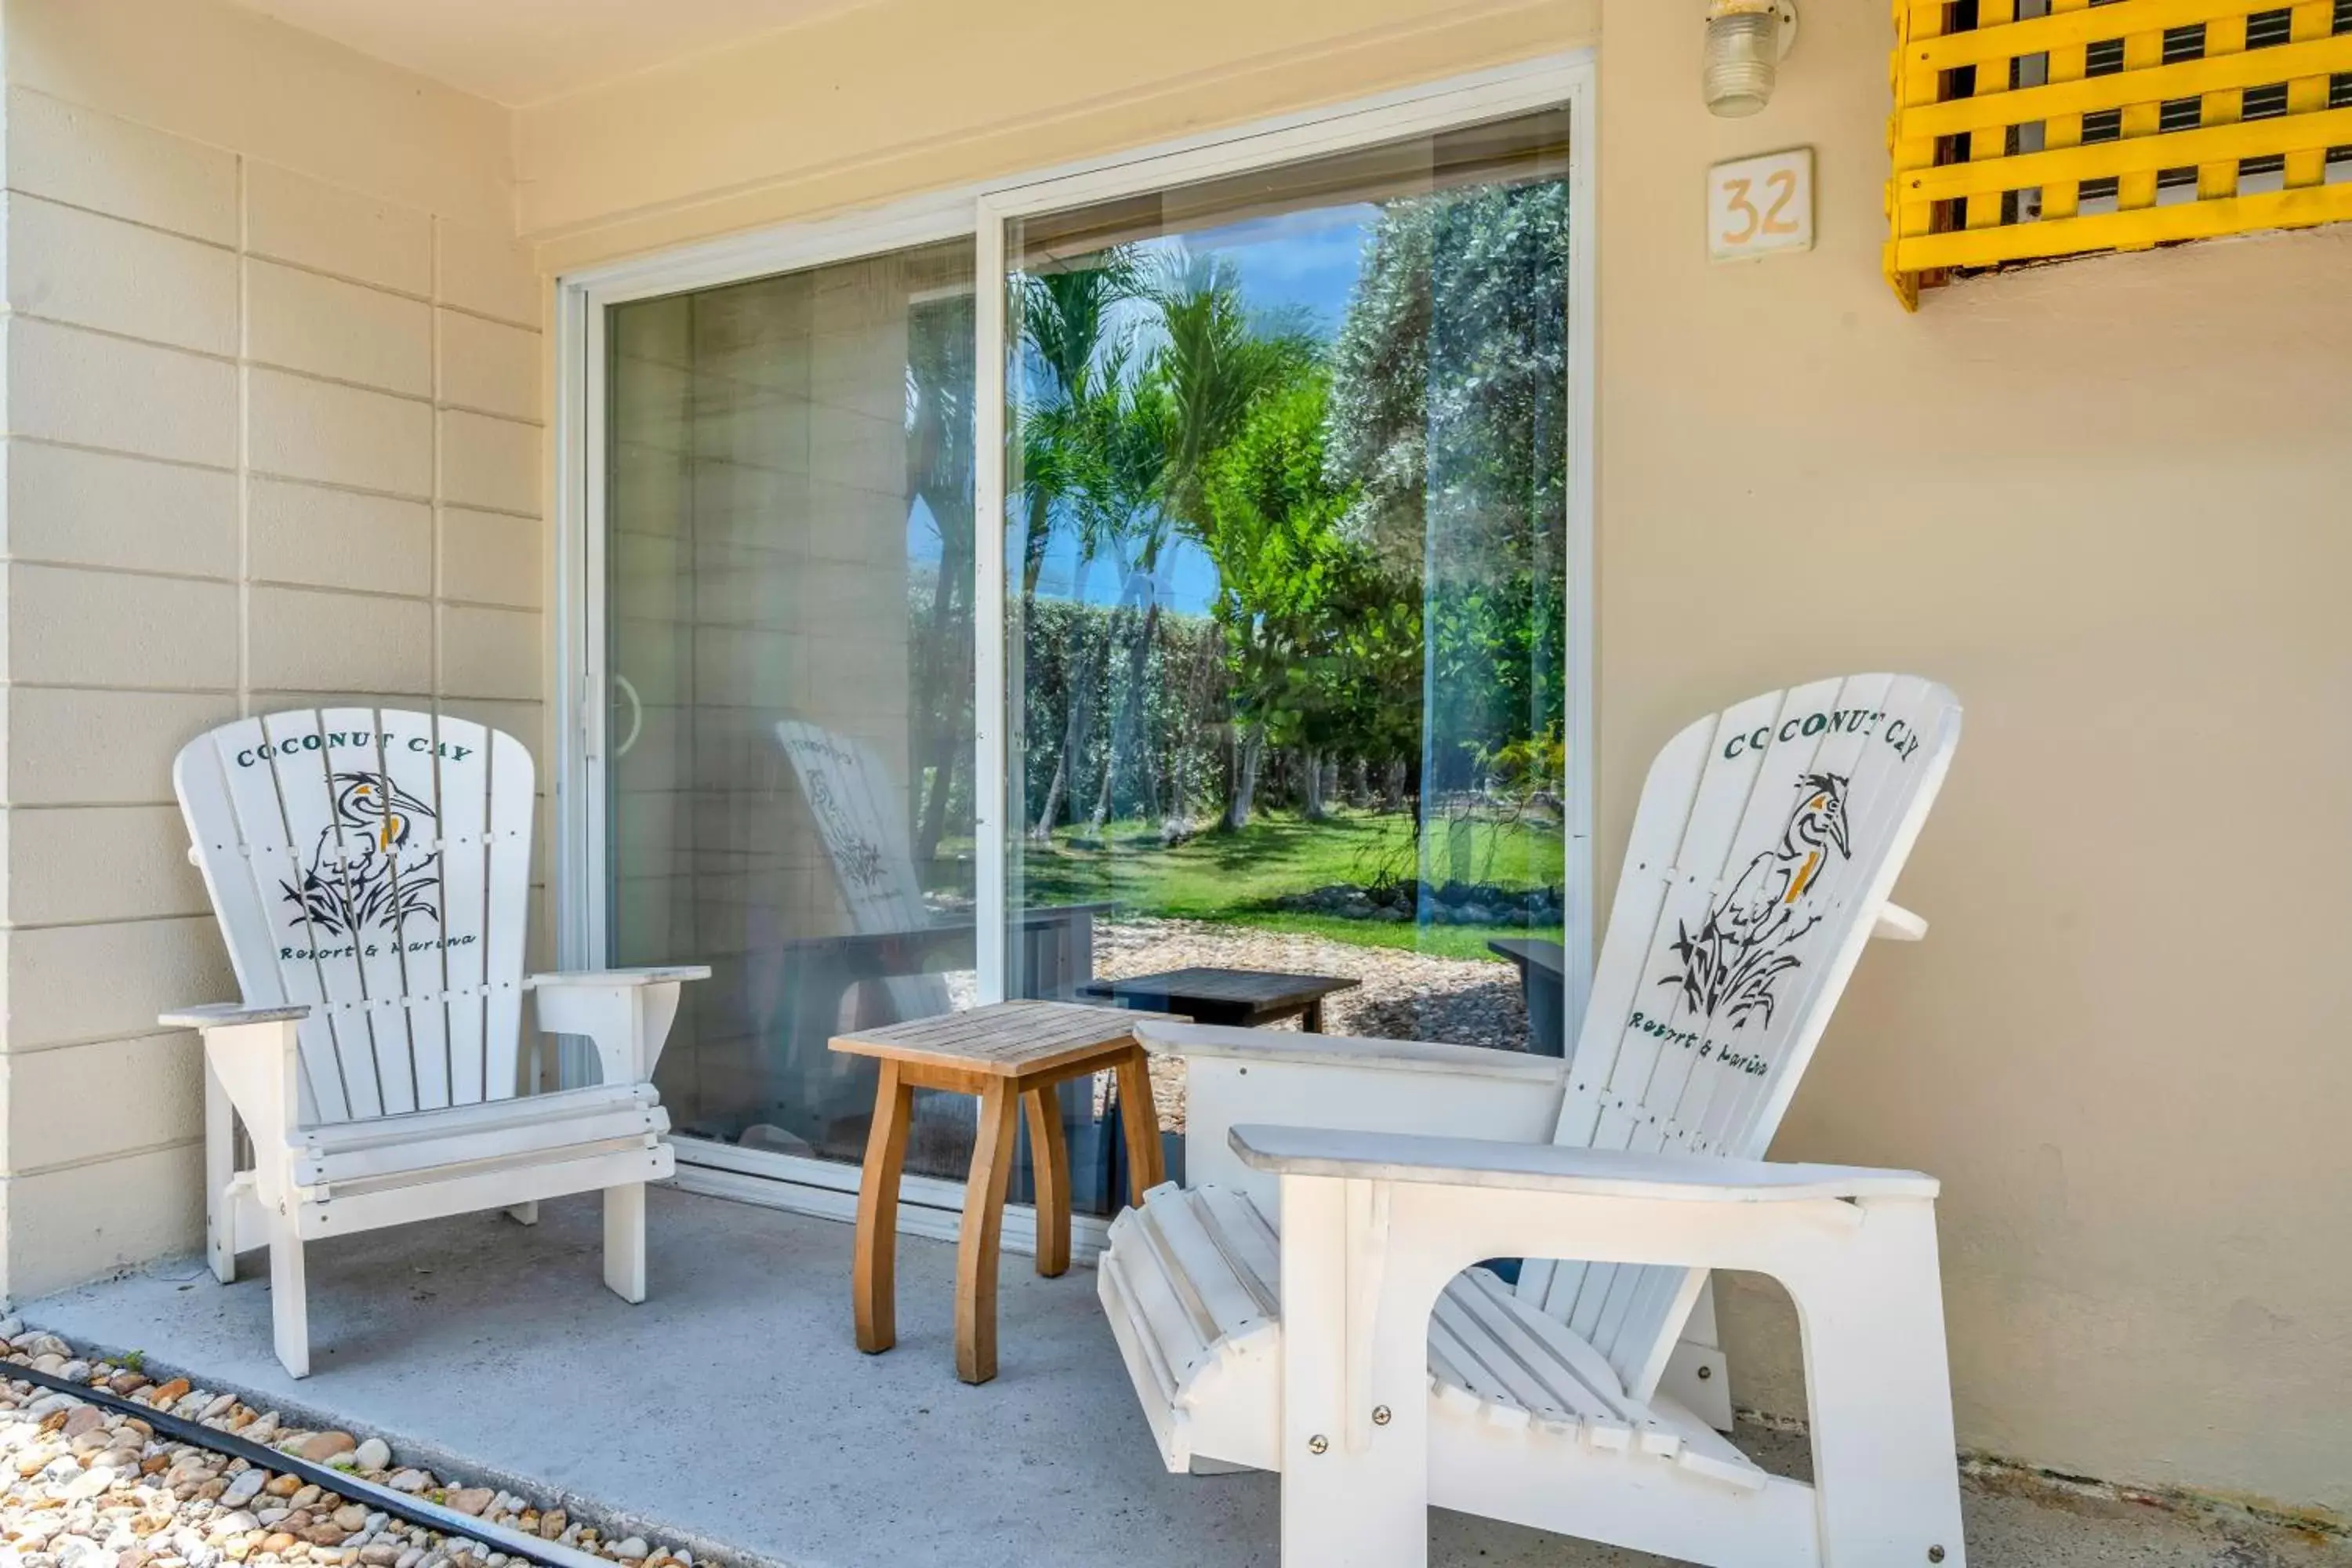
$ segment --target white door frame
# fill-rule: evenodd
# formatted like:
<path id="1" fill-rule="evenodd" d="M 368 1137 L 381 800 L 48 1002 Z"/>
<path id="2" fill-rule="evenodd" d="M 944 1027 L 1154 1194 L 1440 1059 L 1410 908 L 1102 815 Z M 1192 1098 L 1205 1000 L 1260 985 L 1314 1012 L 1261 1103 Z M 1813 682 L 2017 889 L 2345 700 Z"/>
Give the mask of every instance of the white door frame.
<path id="1" fill-rule="evenodd" d="M 1003 517 L 1005 298 L 1004 220 L 1275 165 L 1555 106 L 1570 110 L 1570 238 L 1567 747 L 1570 762 L 1565 877 L 1566 1019 L 1571 1040 L 1588 993 L 1592 954 L 1593 624 L 1595 132 L 1593 51 L 1586 48 L 1111 155 L 916 197 L 879 208 L 747 233 L 567 274 L 556 280 L 555 732 L 557 840 L 551 870 L 559 963 L 572 969 L 606 963 L 604 570 L 605 319 L 611 306 L 970 236 L 976 241 L 975 561 L 975 759 L 977 952 L 982 1000 L 1002 998 L 1005 973 L 1006 748 L 1004 564 L 1000 527 L 982 528 L 979 520 Z M 854 1213 L 856 1173 L 853 1166 L 678 1139 L 679 1184 L 836 1218 Z M 952 1237 L 962 1202 L 961 1184 L 908 1175 L 899 1213 L 903 1231 Z M 1103 1242 L 1103 1223 L 1078 1216 L 1073 1256 L 1090 1258 Z M 1005 1246 L 1022 1251 L 1034 1240 L 1031 1215 L 1007 1209 Z"/>

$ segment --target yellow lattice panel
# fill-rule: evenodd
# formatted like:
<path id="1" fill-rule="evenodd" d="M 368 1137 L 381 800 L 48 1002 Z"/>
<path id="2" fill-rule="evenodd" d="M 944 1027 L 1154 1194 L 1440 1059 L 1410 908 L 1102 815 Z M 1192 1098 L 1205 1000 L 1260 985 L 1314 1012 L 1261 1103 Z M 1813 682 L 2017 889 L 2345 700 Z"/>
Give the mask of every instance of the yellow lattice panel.
<path id="1" fill-rule="evenodd" d="M 1907 305 L 1957 271 L 2352 218 L 2352 0 L 1895 0 L 1886 275 Z"/>

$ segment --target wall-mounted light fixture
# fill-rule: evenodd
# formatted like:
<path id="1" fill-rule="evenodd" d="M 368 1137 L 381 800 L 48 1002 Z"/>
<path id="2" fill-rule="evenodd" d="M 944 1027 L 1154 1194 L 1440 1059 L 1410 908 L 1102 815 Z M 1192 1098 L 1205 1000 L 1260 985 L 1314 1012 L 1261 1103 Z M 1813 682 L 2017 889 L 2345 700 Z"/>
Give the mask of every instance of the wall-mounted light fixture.
<path id="1" fill-rule="evenodd" d="M 1726 118 L 1750 116 L 1764 108 L 1774 89 L 1778 64 L 1790 50 L 1798 24 L 1794 0 L 1709 0 L 1702 76 L 1704 99 L 1711 113 Z"/>

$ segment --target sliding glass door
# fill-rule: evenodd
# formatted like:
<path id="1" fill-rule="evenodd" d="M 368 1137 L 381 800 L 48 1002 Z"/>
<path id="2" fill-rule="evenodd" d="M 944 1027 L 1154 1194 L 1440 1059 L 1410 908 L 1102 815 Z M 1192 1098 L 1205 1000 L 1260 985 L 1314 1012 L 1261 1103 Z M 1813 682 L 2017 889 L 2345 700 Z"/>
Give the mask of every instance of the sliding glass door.
<path id="1" fill-rule="evenodd" d="M 826 1049 L 835 1032 L 1013 996 L 1081 999 L 1214 1019 L 1559 1052 L 1582 994 L 1585 561 L 1580 268 L 1574 67 L 1551 67 L 1412 102 L 982 196 L 817 226 L 764 267 L 705 258 L 572 289 L 591 401 L 567 437 L 593 448 L 567 600 L 587 607 L 566 681 L 596 710 L 566 763 L 567 870 L 589 889 L 571 963 L 708 963 L 714 978 L 690 987 L 656 1079 L 688 1163 L 842 1193 L 854 1184 L 871 1117 L 872 1066 Z M 1108 1085 L 1078 1083 L 1063 1096 L 1077 1208 L 1109 1213 L 1122 1175 Z M 920 1108 L 909 1169 L 960 1183 L 971 1145 L 971 1103 L 943 1095 Z M 1181 1077 L 1156 1080 L 1171 1137 L 1185 1125 Z M 949 1224 L 956 1194 L 916 1183 L 908 1201 Z"/>
<path id="2" fill-rule="evenodd" d="M 966 239 L 614 308 L 608 318 L 607 643 L 606 929 L 614 963 L 709 963 L 713 979 L 689 987 L 656 1080 L 680 1135 L 740 1148 L 855 1162 L 862 1152 L 874 1089 L 871 1061 L 833 1056 L 825 1043 L 839 1029 L 968 1006 L 975 990 L 972 904 L 972 245 Z M 909 1168 L 955 1176 L 969 1152 L 970 1114 L 943 1104 L 924 1118 Z"/>

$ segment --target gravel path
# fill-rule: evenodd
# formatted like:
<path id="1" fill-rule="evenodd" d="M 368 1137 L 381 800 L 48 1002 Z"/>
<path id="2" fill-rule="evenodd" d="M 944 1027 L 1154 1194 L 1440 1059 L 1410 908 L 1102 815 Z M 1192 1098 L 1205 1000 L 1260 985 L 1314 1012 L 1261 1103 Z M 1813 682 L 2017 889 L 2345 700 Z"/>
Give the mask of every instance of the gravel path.
<path id="1" fill-rule="evenodd" d="M 1527 1020 L 1517 972 L 1511 963 L 1432 957 L 1400 949 L 1359 946 L 1313 935 L 1185 920 L 1139 919 L 1097 924 L 1096 973 L 1102 978 L 1121 978 L 1193 965 L 1348 976 L 1360 980 L 1360 987 L 1332 995 L 1326 1003 L 1326 1028 L 1328 1033 L 1365 1037 L 1434 1040 L 1519 1051 L 1527 1049 Z M 1156 1058 L 1152 1068 L 1155 1096 L 1163 1129 L 1180 1131 L 1185 1124 L 1182 1064 Z"/>
<path id="2" fill-rule="evenodd" d="M 216 1568 L 220 1563 L 333 1565 L 337 1568 L 501 1568 L 520 1561 L 469 1539 L 401 1522 L 362 1502 L 193 1445 L 159 1439 L 140 1417 L 0 1375 L 0 1568 Z M 275 1449 L 354 1472 L 383 1485 L 635 1568 L 692 1568 L 692 1554 L 635 1539 L 607 1540 L 593 1527 L 499 1489 L 455 1486 L 422 1468 L 400 1467 L 383 1440 L 289 1427 L 278 1416 L 176 1379 L 157 1385 L 136 1368 L 79 1358 L 67 1342 L 5 1318 L 0 1324 L 7 1361 L 116 1393 Z"/>

